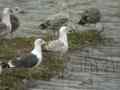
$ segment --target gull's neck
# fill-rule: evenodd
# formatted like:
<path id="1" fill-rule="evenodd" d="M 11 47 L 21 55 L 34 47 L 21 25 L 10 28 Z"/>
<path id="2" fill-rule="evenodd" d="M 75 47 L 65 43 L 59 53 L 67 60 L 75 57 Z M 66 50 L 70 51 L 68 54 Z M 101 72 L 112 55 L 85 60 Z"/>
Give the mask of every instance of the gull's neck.
<path id="1" fill-rule="evenodd" d="M 67 47 L 68 45 L 67 33 L 65 32 L 61 32 L 59 35 L 59 40 L 63 42 Z"/>
<path id="2" fill-rule="evenodd" d="M 40 59 L 42 58 L 42 50 L 41 45 L 38 45 L 34 47 L 34 49 L 30 52 L 35 55 Z"/>
<path id="3" fill-rule="evenodd" d="M 9 28 L 11 31 L 11 27 L 10 16 L 7 12 L 6 14 L 4 13 L 3 12 L 2 18 L 2 22 L 6 24 Z"/>

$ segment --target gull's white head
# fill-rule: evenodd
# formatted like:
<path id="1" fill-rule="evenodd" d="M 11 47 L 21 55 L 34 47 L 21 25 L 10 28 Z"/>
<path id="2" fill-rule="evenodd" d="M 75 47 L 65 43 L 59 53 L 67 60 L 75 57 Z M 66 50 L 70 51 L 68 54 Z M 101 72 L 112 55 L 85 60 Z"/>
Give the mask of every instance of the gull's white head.
<path id="1" fill-rule="evenodd" d="M 59 31 L 59 33 L 67 33 L 68 31 L 68 27 L 66 26 L 62 26 Z"/>
<path id="2" fill-rule="evenodd" d="M 21 13 L 22 14 L 26 12 L 19 7 L 15 7 L 11 9 L 11 13 L 16 14 Z"/>
<path id="3" fill-rule="evenodd" d="M 9 14 L 10 12 L 10 8 L 4 8 L 3 10 L 3 14 Z"/>
<path id="4" fill-rule="evenodd" d="M 59 31 L 60 34 L 64 34 L 65 32 L 65 34 L 71 32 L 75 30 L 68 26 L 62 26 Z"/>
<path id="5" fill-rule="evenodd" d="M 13 9 L 17 12 L 20 12 L 21 11 L 20 7 L 16 7 Z"/>
<path id="6" fill-rule="evenodd" d="M 42 39 L 36 39 L 34 43 L 35 46 L 39 46 L 45 44 L 45 41 Z"/>

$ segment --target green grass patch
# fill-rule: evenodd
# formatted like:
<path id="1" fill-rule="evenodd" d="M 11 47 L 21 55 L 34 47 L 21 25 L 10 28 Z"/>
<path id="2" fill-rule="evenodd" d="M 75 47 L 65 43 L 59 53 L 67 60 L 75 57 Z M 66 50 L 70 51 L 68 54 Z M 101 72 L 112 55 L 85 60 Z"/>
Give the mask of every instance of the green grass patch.
<path id="1" fill-rule="evenodd" d="M 70 48 L 76 48 L 84 46 L 88 45 L 86 46 L 94 46 L 99 44 L 103 44 L 104 43 L 103 38 L 104 37 L 99 34 L 101 33 L 99 33 L 94 30 L 89 30 L 89 31 L 75 32 L 69 33 L 68 36 L 69 44 Z"/>
<path id="2" fill-rule="evenodd" d="M 17 38 L 10 40 L 5 39 L 1 41 L 0 42 L 0 58 L 8 59 L 12 59 L 13 57 L 17 56 L 17 54 L 24 52 L 24 53 L 28 52 L 32 49 L 33 45 L 34 39 L 33 37 L 29 38 Z"/>

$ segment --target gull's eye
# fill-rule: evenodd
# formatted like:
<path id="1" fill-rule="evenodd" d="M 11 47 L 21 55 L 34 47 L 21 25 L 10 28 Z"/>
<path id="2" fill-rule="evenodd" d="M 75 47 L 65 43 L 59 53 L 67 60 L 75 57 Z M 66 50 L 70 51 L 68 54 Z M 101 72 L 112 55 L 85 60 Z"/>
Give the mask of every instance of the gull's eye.
<path id="1" fill-rule="evenodd" d="M 15 11 L 19 11 L 19 9 L 17 8 L 15 8 Z"/>
<path id="2" fill-rule="evenodd" d="M 40 40 L 40 44 L 41 43 L 44 41 Z"/>
<path id="3" fill-rule="evenodd" d="M 13 13 L 13 10 L 10 9 L 9 12 L 12 13 Z"/>

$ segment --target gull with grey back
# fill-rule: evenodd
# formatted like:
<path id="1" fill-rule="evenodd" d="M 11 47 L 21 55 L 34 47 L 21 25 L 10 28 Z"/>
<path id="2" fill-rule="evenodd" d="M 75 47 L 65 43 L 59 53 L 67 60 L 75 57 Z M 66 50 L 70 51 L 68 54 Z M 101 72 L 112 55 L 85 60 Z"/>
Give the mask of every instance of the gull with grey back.
<path id="1" fill-rule="evenodd" d="M 59 38 L 57 40 L 49 41 L 48 44 L 45 45 L 45 49 L 48 51 L 59 52 L 62 54 L 66 53 L 69 47 L 68 45 L 68 41 L 67 34 L 69 30 L 70 29 L 66 26 L 62 26 L 59 31 Z"/>

